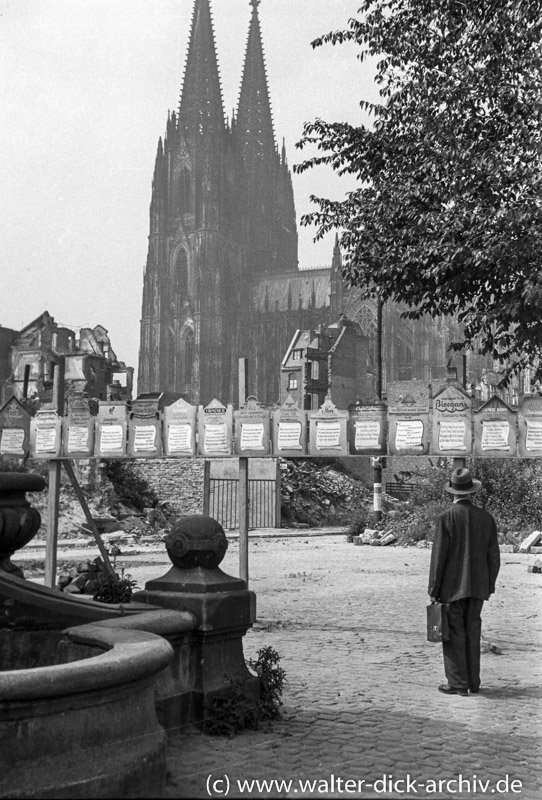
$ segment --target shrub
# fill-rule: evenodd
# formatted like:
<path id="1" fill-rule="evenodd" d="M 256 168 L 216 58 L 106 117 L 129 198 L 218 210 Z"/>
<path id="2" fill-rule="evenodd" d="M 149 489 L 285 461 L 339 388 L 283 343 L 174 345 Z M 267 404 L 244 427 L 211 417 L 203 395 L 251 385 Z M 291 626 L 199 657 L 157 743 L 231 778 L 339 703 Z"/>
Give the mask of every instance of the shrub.
<path id="1" fill-rule="evenodd" d="M 230 679 L 230 690 L 227 695 L 221 695 L 213 698 L 205 724 L 205 732 L 211 735 L 232 737 L 244 730 L 258 730 L 271 720 L 280 718 L 280 707 L 282 703 L 282 693 L 285 680 L 285 671 L 279 666 L 280 655 L 270 646 L 259 649 L 256 660 L 248 660 L 247 665 L 260 677 L 260 697 L 258 701 L 253 700 L 247 691 L 246 682 L 242 678 Z"/>
<path id="2" fill-rule="evenodd" d="M 436 518 L 450 505 L 450 501 L 436 501 L 432 500 L 424 505 L 413 505 L 411 501 L 385 516 L 379 527 L 393 532 L 397 539 L 397 543 L 401 545 L 413 544 L 423 540 L 432 541 L 434 534 Z"/>
<path id="3" fill-rule="evenodd" d="M 153 506 L 158 502 L 158 498 L 155 492 L 151 489 L 147 483 L 137 472 L 134 466 L 131 462 L 111 459 L 105 462 L 105 466 L 104 471 L 106 476 L 112 484 L 116 495 L 120 501 L 136 508 L 137 510 L 142 512 L 144 508 Z"/>
<path id="4" fill-rule="evenodd" d="M 475 503 L 487 509 L 495 517 L 501 542 L 515 544 L 529 532 L 542 526 L 542 462 L 532 459 L 504 459 L 471 459 L 468 465 L 474 476 L 481 481 L 482 487 L 474 497 Z M 439 463 L 416 476 L 414 489 L 409 501 L 399 506 L 397 511 L 385 515 L 379 527 L 393 531 L 399 544 L 409 544 L 425 539 L 431 541 L 433 537 L 436 517 L 451 504 L 451 496 L 444 491 L 444 484 L 450 477 L 453 467 L 451 459 L 439 459 Z"/>
<path id="5" fill-rule="evenodd" d="M 92 600 L 109 604 L 126 603 L 130 603 L 134 589 L 137 585 L 136 580 L 131 580 L 129 575 L 124 576 L 124 569 L 119 573 L 99 573 L 97 579 L 97 587 Z"/>
<path id="6" fill-rule="evenodd" d="M 517 530 L 538 529 L 542 523 L 542 465 L 539 460 L 529 459 L 481 459 L 474 461 L 472 468 L 474 476 L 481 480 L 482 486 L 476 497 L 478 502 L 495 516 L 500 530 Z"/>
<path id="7" fill-rule="evenodd" d="M 365 507 L 367 508 L 359 509 L 355 514 L 349 526 L 348 530 L 349 534 L 356 536 L 362 535 L 366 528 L 372 527 L 372 509 Z"/>
<path id="8" fill-rule="evenodd" d="M 260 719 L 280 719 L 280 707 L 282 703 L 282 694 L 286 675 L 284 670 L 279 665 L 281 656 L 270 646 L 259 649 L 257 660 L 248 660 L 247 665 L 255 671 L 260 679 Z"/>

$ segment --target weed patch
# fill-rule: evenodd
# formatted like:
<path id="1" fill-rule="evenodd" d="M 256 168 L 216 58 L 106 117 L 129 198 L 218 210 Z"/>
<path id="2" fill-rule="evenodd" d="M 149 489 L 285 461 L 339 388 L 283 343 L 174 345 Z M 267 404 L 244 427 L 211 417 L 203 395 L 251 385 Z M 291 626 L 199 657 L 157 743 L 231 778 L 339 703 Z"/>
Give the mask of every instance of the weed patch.
<path id="1" fill-rule="evenodd" d="M 247 690 L 246 680 L 239 678 L 230 681 L 230 690 L 227 695 L 219 696 L 213 699 L 205 725 L 205 732 L 211 735 L 233 737 L 245 730 L 259 730 L 271 721 L 281 718 L 282 693 L 286 676 L 285 672 L 280 666 L 280 656 L 271 646 L 259 649 L 256 659 L 247 660 L 247 666 L 260 678 L 260 695 L 257 701 L 253 700 Z"/>

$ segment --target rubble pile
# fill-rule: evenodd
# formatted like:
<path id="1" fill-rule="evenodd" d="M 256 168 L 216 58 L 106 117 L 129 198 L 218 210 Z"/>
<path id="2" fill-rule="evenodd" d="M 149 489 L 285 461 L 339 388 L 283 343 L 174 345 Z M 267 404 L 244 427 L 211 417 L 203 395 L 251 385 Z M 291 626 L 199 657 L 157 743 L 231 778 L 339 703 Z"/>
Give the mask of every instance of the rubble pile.
<path id="1" fill-rule="evenodd" d="M 86 561 L 80 562 L 77 566 L 62 572 L 58 577 L 57 587 L 60 591 L 73 594 L 80 594 L 93 595 L 97 592 L 99 584 L 99 576 L 105 574 L 105 566 L 103 561 L 99 556 L 91 561 Z"/>
<path id="2" fill-rule="evenodd" d="M 281 459 L 281 512 L 283 526 L 307 525 L 312 527 L 350 523 L 353 517 L 372 503 L 372 497 L 365 485 L 335 468 L 333 464 L 323 465 L 320 460 L 317 464 L 309 459 L 290 460 Z"/>
<path id="3" fill-rule="evenodd" d="M 168 502 L 156 503 L 155 508 L 144 508 L 142 512 L 128 503 L 120 500 L 112 484 L 105 478 L 99 487 L 82 487 L 88 507 L 94 520 L 99 522 L 111 519 L 111 525 L 98 526 L 101 535 L 117 531 L 124 535 L 119 538 L 125 545 L 135 543 L 125 537 L 133 537 L 136 541 L 144 537 L 147 542 L 155 537 L 160 540 L 168 530 L 172 521 L 179 516 L 179 511 Z M 92 535 L 85 521 L 85 515 L 71 485 L 64 479 L 60 486 L 59 499 L 58 540 L 72 539 L 81 537 L 81 544 L 94 542 Z M 41 525 L 36 538 L 45 540 L 47 533 L 47 516 L 48 492 L 29 494 L 28 498 L 32 505 L 41 515 Z M 107 543 L 107 536 L 101 536 Z"/>

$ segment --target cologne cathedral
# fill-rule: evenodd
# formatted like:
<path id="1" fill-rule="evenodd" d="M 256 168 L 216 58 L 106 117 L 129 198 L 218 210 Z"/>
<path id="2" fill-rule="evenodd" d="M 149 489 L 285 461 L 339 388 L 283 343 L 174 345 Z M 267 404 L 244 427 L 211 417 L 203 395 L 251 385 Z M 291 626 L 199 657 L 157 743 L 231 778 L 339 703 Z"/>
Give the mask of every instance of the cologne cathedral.
<path id="1" fill-rule="evenodd" d="M 164 138 L 159 140 L 152 184 L 149 246 L 144 278 L 138 392 L 177 392 L 189 402 L 207 404 L 214 396 L 225 403 L 238 401 L 238 358 L 248 358 L 250 393 L 269 406 L 280 399 L 280 364 L 296 330 L 313 330 L 337 321 L 342 314 L 358 323 L 369 340 L 374 340 L 376 320 L 375 306 L 342 284 L 340 248 L 335 243 L 329 268 L 299 270 L 297 226 L 291 174 L 284 145 L 278 147 L 274 129 L 257 0 L 249 0 L 252 7 L 237 109 L 229 122 L 225 117 L 210 4 L 210 0 L 194 0 L 190 37 L 178 112 L 169 114 Z M 448 320 L 413 323 L 402 319 L 396 307 L 384 309 L 384 382 L 418 380 L 426 382 L 445 378 L 449 354 L 446 348 L 454 333 Z M 369 357 L 368 372 L 374 370 Z"/>

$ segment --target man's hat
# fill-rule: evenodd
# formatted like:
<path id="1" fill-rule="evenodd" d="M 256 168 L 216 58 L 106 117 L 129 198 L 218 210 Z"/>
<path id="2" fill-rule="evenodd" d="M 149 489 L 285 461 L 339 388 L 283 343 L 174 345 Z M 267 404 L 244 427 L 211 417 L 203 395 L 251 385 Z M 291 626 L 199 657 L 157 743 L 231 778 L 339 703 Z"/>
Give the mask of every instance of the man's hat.
<path id="1" fill-rule="evenodd" d="M 453 471 L 451 479 L 445 483 L 444 489 L 451 494 L 455 495 L 476 493 L 480 488 L 482 483 L 478 480 L 473 478 L 470 470 L 466 468 L 461 468 Z"/>

